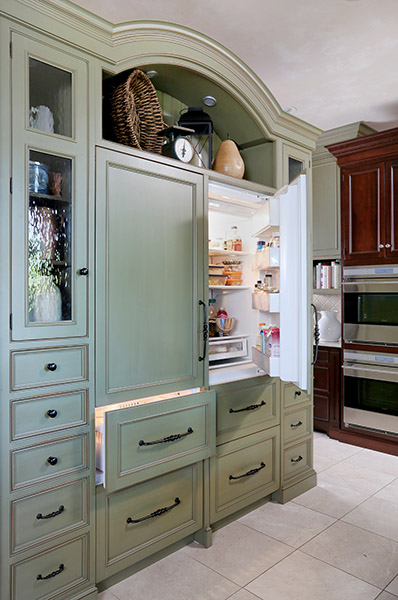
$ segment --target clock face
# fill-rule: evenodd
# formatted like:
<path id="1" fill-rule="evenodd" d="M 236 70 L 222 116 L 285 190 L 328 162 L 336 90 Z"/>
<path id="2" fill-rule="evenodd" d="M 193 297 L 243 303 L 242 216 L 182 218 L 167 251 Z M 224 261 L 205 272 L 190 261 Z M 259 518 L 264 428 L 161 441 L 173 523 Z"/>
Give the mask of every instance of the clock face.
<path id="1" fill-rule="evenodd" d="M 189 163 L 193 157 L 194 153 L 194 149 L 192 144 L 188 138 L 182 137 L 178 137 L 174 143 L 174 151 L 177 158 L 183 162 Z"/>

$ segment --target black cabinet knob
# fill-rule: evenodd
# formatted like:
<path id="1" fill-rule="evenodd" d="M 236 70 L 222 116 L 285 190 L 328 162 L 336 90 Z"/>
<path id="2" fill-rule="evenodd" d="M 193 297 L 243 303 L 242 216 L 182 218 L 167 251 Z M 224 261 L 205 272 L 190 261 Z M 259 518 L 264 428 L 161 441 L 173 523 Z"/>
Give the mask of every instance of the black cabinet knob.
<path id="1" fill-rule="evenodd" d="M 87 276 L 88 274 L 88 268 L 81 268 L 80 270 L 79 268 L 78 274 L 80 275 Z"/>
<path id="2" fill-rule="evenodd" d="M 46 370 L 54 372 L 57 368 L 57 364 L 55 363 L 48 363 L 46 366 Z"/>
<path id="3" fill-rule="evenodd" d="M 47 416 L 51 418 L 55 418 L 57 415 L 57 410 L 53 409 L 49 409 L 46 414 L 47 414 Z"/>
<path id="4" fill-rule="evenodd" d="M 55 466 L 58 462 L 58 458 L 56 457 L 51 456 L 47 458 L 48 463 L 52 466 Z"/>

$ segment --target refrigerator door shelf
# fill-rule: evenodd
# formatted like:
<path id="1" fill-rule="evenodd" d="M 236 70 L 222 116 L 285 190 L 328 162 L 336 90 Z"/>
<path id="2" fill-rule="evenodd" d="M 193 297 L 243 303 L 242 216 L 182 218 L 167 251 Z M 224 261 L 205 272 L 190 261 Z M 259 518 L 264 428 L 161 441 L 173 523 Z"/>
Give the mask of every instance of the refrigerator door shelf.
<path id="1" fill-rule="evenodd" d="M 255 364 L 267 374 L 273 377 L 278 377 L 280 373 L 280 369 L 279 367 L 280 363 L 280 359 L 275 357 L 271 357 L 263 353 L 255 347 L 253 345 L 252 350 L 252 359 Z"/>

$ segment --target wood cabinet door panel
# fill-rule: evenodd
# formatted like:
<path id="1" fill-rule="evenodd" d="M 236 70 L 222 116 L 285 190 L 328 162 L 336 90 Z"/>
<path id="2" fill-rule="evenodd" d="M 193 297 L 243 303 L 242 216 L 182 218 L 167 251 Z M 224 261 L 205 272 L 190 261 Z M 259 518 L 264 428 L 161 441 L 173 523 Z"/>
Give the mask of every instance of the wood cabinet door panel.
<path id="1" fill-rule="evenodd" d="M 203 232 L 204 218 L 203 179 L 200 175 L 119 152 L 97 149 L 97 359 L 97 404 L 101 405 L 202 386 L 204 369 L 199 357 L 203 352 L 202 330 L 203 326 L 203 310 L 199 303 L 203 298 L 204 283 L 203 268 L 204 244 Z"/>
<path id="2" fill-rule="evenodd" d="M 384 216 L 384 163 L 380 162 L 372 165 L 349 168 L 343 171 L 342 180 L 343 248 L 343 257 L 346 264 L 376 263 L 384 257 L 384 239 L 385 235 Z"/>
<path id="3" fill-rule="evenodd" d="M 385 200 L 386 222 L 386 257 L 398 257 L 398 160 L 386 162 L 386 195 Z M 395 206 L 395 202 L 397 202 L 397 206 Z"/>

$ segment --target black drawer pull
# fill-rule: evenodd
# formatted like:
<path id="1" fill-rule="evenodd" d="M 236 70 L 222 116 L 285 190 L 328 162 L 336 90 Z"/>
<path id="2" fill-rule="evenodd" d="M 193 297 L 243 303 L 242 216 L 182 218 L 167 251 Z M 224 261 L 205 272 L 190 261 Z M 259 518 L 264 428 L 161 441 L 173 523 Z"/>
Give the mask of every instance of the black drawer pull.
<path id="1" fill-rule="evenodd" d="M 298 422 L 290 425 L 291 428 L 296 428 L 302 425 L 304 423 L 299 420 Z"/>
<path id="2" fill-rule="evenodd" d="M 303 460 L 303 458 L 300 454 L 297 458 L 293 459 L 291 459 L 291 463 L 296 464 Z"/>
<path id="3" fill-rule="evenodd" d="M 185 433 L 171 435 L 162 439 L 148 442 L 143 441 L 145 440 L 140 440 L 139 442 L 139 446 L 146 446 L 175 441 L 185 437 L 186 436 L 193 433 L 193 430 L 190 426 Z"/>
<path id="4" fill-rule="evenodd" d="M 295 391 L 295 398 L 297 396 L 301 396 L 301 391 Z"/>
<path id="5" fill-rule="evenodd" d="M 56 457 L 51 456 L 47 458 L 47 461 L 51 466 L 55 466 L 58 462 L 58 458 Z"/>
<path id="6" fill-rule="evenodd" d="M 57 414 L 57 410 L 53 409 L 49 409 L 46 414 L 50 418 L 54 418 L 56 417 L 58 413 Z"/>
<path id="7" fill-rule="evenodd" d="M 242 475 L 236 476 L 229 475 L 229 480 L 236 480 L 253 475 L 260 471 L 261 469 L 265 468 L 266 464 L 262 462 L 260 463 L 260 467 L 252 469 Z"/>
<path id="8" fill-rule="evenodd" d="M 263 401 L 259 404 L 256 404 L 250 405 L 244 408 L 236 410 L 231 408 L 229 409 L 229 413 L 238 413 L 240 412 L 254 410 L 259 408 L 262 406 L 266 405 L 266 403 L 267 402 Z"/>
<path id="9" fill-rule="evenodd" d="M 133 519 L 130 517 L 127 518 L 126 523 L 129 524 L 134 523 L 132 524 L 137 523 L 156 517 L 160 516 L 164 514 L 180 504 L 181 503 L 180 499 L 176 496 L 174 503 L 172 505 L 158 509 L 155 511 L 145 516 L 138 519 Z"/>
<path id="10" fill-rule="evenodd" d="M 36 579 L 39 580 L 47 580 L 52 578 L 60 574 L 64 569 L 64 564 L 61 563 L 59 566 L 58 570 L 54 571 L 49 574 L 45 576 L 43 576 L 40 574 L 37 575 Z"/>
<path id="11" fill-rule="evenodd" d="M 87 276 L 88 274 L 88 268 L 81 268 L 80 270 L 79 268 L 78 274 L 83 276 Z"/>
<path id="12" fill-rule="evenodd" d="M 43 516 L 42 513 L 38 513 L 35 517 L 39 520 L 44 519 L 49 519 L 57 516 L 61 514 L 64 510 L 64 506 L 62 505 L 60 505 L 58 510 Z"/>
<path id="13" fill-rule="evenodd" d="M 57 367 L 57 364 L 55 363 L 48 363 L 45 368 L 47 368 L 45 369 L 52 372 L 56 371 Z"/>

